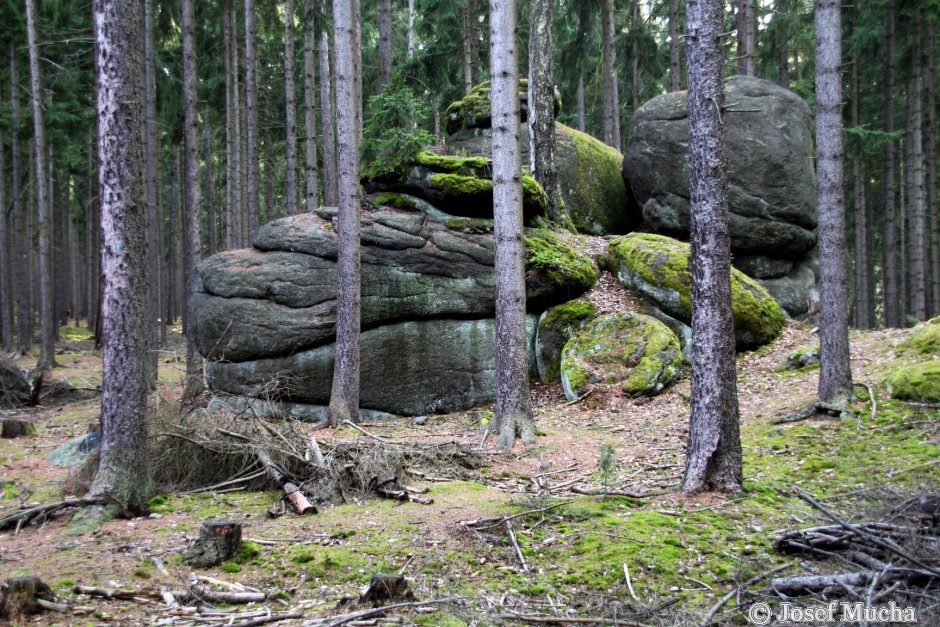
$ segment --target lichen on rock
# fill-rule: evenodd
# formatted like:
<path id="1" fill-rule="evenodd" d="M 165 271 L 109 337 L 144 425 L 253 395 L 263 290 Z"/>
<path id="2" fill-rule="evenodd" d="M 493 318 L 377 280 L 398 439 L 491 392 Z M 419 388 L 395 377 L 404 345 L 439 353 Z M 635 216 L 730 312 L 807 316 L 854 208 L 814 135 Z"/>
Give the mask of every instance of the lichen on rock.
<path id="1" fill-rule="evenodd" d="M 663 311 L 687 324 L 691 324 L 691 249 L 689 245 L 661 235 L 635 233 L 612 240 L 609 249 L 618 279 L 625 286 L 652 300 Z M 785 317 L 780 306 L 761 285 L 738 270 L 731 268 L 732 305 L 737 348 L 743 350 L 759 347 L 775 339 L 784 325 Z"/>
<path id="2" fill-rule="evenodd" d="M 595 319 L 565 343 L 561 356 L 560 373 L 566 397 L 573 401 L 585 392 L 589 383 L 618 384 L 624 393 L 634 397 L 659 394 L 677 379 L 682 361 L 679 339 L 663 324 L 654 318 L 640 314 L 628 312 L 601 316 Z"/>

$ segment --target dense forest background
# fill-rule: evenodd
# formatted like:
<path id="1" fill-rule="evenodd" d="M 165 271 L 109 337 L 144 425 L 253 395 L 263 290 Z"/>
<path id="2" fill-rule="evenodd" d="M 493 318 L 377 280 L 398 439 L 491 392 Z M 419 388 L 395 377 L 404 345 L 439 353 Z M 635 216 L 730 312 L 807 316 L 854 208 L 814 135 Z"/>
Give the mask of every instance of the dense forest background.
<path id="1" fill-rule="evenodd" d="M 198 220 L 199 257 L 248 244 L 251 232 L 266 221 L 336 202 L 332 29 L 329 2 L 251 0 L 195 3 L 195 49 L 200 150 L 188 163 L 184 147 L 184 94 L 181 2 L 145 1 L 144 35 L 147 109 L 146 147 L 151 278 L 150 302 L 155 334 L 185 315 L 186 225 Z M 88 0 L 29 0 L 0 7 L 4 45 L 0 53 L 0 269 L 0 343 L 4 350 L 29 351 L 35 340 L 43 237 L 49 236 L 49 276 L 57 322 L 76 319 L 95 329 L 99 307 L 99 249 L 92 10 Z M 940 313 L 940 228 L 937 209 L 936 114 L 937 2 L 881 0 L 843 7 L 847 226 L 853 264 L 853 321 L 856 327 L 905 326 Z M 362 4 L 360 26 L 365 167 L 370 166 L 370 144 L 396 125 L 395 118 L 414 121 L 416 129 L 401 129 L 412 141 L 442 140 L 447 105 L 488 77 L 488 6 L 479 0 L 383 0 Z M 635 110 L 658 93 L 684 88 L 683 10 L 678 0 L 651 2 L 639 0 L 556 0 L 554 10 L 555 81 L 564 103 L 559 120 L 622 148 Z M 740 0 L 727 6 L 726 74 L 749 73 L 781 83 L 814 103 L 814 5 L 802 0 Z M 26 6 L 35 8 L 39 73 L 30 70 Z M 519 38 L 520 74 L 527 73 L 528 3 L 521 3 Z M 196 172 L 202 185 L 197 207 L 187 207 L 186 172 Z M 33 124 L 36 97 L 44 116 Z"/>

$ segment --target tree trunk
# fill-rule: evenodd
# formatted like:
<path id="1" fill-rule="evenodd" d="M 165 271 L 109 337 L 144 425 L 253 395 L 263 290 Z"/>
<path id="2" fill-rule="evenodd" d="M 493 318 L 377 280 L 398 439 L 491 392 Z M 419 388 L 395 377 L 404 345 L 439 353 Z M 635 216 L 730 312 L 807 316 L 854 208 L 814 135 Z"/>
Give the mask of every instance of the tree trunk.
<path id="1" fill-rule="evenodd" d="M 12 261 L 13 263 L 10 213 L 7 211 L 6 193 L 5 139 L 0 129 L 0 350 L 6 352 L 10 351 L 13 345 L 13 322 L 14 310 Z"/>
<path id="2" fill-rule="evenodd" d="M 553 18 L 553 0 L 532 0 L 530 4 L 529 57 L 529 112 L 530 168 L 534 176 L 548 196 L 547 218 L 565 229 L 574 230 L 573 224 L 566 208 L 559 181 L 555 156 L 554 80 L 552 36 Z"/>
<path id="3" fill-rule="evenodd" d="M 875 322 L 869 318 L 869 313 L 873 311 L 872 303 L 874 296 L 873 289 L 868 282 L 871 264 L 873 263 L 872 252 L 868 246 L 870 225 L 868 204 L 866 197 L 865 171 L 863 161 L 863 147 L 857 139 L 852 163 L 853 181 L 853 201 L 855 229 L 855 255 L 854 272 L 855 294 L 855 326 L 860 329 L 871 329 Z M 853 127 L 859 127 L 859 94 L 858 59 L 857 54 L 853 53 L 851 75 L 852 84 L 851 111 L 851 123 Z"/>
<path id="4" fill-rule="evenodd" d="M 331 66 L 329 54 L 329 35 L 324 26 L 326 22 L 325 15 L 325 0 L 321 0 L 321 12 L 322 18 L 319 22 L 321 30 L 320 35 L 319 57 L 322 137 L 323 159 L 324 206 L 335 207 L 337 203 L 336 157 L 336 141 L 333 111 L 334 107 L 334 96 L 331 77 Z"/>
<path id="5" fill-rule="evenodd" d="M 149 341 L 148 376 L 152 389 L 156 386 L 158 375 L 158 320 L 160 316 L 161 280 L 158 240 L 159 230 L 157 200 L 159 182 L 157 176 L 157 136 L 153 6 L 153 0 L 144 0 L 144 66 L 146 126 L 145 131 L 146 177 L 147 224 L 148 242 L 148 262 L 150 278 L 148 285 L 148 310 L 149 314 L 148 337 Z"/>
<path id="6" fill-rule="evenodd" d="M 931 18 L 926 21 L 924 33 L 927 39 L 926 56 L 924 67 L 924 84 L 926 91 L 926 110 L 924 136 L 925 170 L 925 212 L 929 219 L 929 232 L 928 251 L 930 283 L 928 293 L 931 306 L 928 318 L 940 314 L 940 215 L 940 209 L 937 204 L 937 186 L 938 177 L 936 156 L 937 145 L 936 52 L 937 45 L 936 38 L 937 23 L 935 18 Z"/>
<path id="7" fill-rule="evenodd" d="M 474 85 L 473 80 L 471 46 L 471 28 L 469 10 L 469 0 L 462 0 L 460 8 L 460 13 L 462 37 L 463 67 L 464 89 L 464 94 L 469 94 Z"/>
<path id="8" fill-rule="evenodd" d="M 602 70 L 604 90 L 604 115 L 605 143 L 617 150 L 621 150 L 620 137 L 620 128 L 618 83 L 616 74 L 615 27 L 615 20 L 613 0 L 601 0 L 602 14 L 601 20 L 602 30 Z"/>
<path id="9" fill-rule="evenodd" d="M 909 91 L 909 114 L 911 122 L 911 150 L 909 158 L 913 189 L 910 198 L 909 251 L 911 314 L 919 321 L 925 320 L 927 311 L 926 306 L 927 270 L 926 255 L 926 221 L 924 197 L 924 162 L 922 116 L 922 93 L 921 86 L 922 50 L 920 34 L 920 25 L 921 17 L 919 9 L 915 8 L 912 27 L 912 72 Z"/>
<path id="10" fill-rule="evenodd" d="M 143 70 L 140 3 L 115 0 L 94 0 L 96 39 L 97 108 L 99 147 L 102 231 L 104 235 L 102 258 L 104 280 L 103 311 L 104 346 L 103 353 L 101 437 L 98 467 L 88 495 L 108 499 L 110 513 L 140 512 L 144 510 L 153 490 L 147 446 L 147 383 L 148 269 L 143 141 L 144 133 L 144 74 Z"/>
<path id="11" fill-rule="evenodd" d="M 236 137 L 234 133 L 235 125 L 234 67 L 232 49 L 234 45 L 234 11 L 233 0 L 226 0 L 223 18 L 224 51 L 225 63 L 226 135 L 226 243 L 225 247 L 230 250 L 237 246 L 237 227 L 235 205 L 235 179 L 237 175 L 236 165 Z"/>
<path id="12" fill-rule="evenodd" d="M 27 353 L 33 345 L 29 322 L 32 313 L 29 307 L 29 291 L 31 287 L 28 281 L 27 239 L 26 220 L 26 209 L 21 199 L 22 183 L 21 152 L 18 133 L 11 133 L 11 187 L 10 185 L 13 244 L 13 254 L 18 271 L 15 275 L 15 286 L 16 349 L 19 353 Z M 19 129 L 21 121 L 19 98 L 19 83 L 18 66 L 14 44 L 10 41 L 10 87 L 11 91 L 10 108 L 11 129 Z"/>
<path id="13" fill-rule="evenodd" d="M 736 0 L 736 23 L 738 43 L 738 65 L 740 73 L 749 76 L 756 76 L 756 29 L 754 0 Z"/>
<path id="14" fill-rule="evenodd" d="M 578 76 L 578 84 L 576 97 L 577 101 L 578 130 L 582 132 L 586 132 L 586 117 L 585 94 L 584 75 L 582 70 Z"/>
<path id="15" fill-rule="evenodd" d="M 379 24 L 379 92 L 384 91 L 385 87 L 391 83 L 392 79 L 393 56 L 392 37 L 392 4 L 391 0 L 379 0 L 379 11 L 380 15 Z"/>
<path id="16" fill-rule="evenodd" d="M 294 71 L 293 0 L 285 0 L 284 51 L 285 117 L 286 152 L 286 209 L 287 215 L 296 215 L 298 211 L 299 186 L 298 181 L 298 166 L 296 136 L 296 101 Z"/>
<path id="17" fill-rule="evenodd" d="M 333 0 L 333 17 L 335 32 L 336 100 L 339 182 L 337 281 L 335 362 L 328 420 L 330 426 L 337 426 L 347 420 L 358 422 L 361 315 L 360 309 L 361 297 L 359 168 L 358 93 L 356 33 L 359 17 L 356 0 Z"/>
<path id="18" fill-rule="evenodd" d="M 687 495 L 710 490 L 736 492 L 743 490 L 743 478 L 735 365 L 735 347 L 731 303 L 730 237 L 728 224 L 727 177 L 721 109 L 723 104 L 722 6 L 720 0 L 686 0 L 689 121 L 689 160 L 691 199 L 692 289 L 692 397 L 686 466 L 682 489 Z"/>
<path id="19" fill-rule="evenodd" d="M 415 11 L 414 0 L 408 0 L 408 33 L 407 56 L 408 60 L 413 59 L 414 55 L 415 42 L 414 23 Z"/>
<path id="20" fill-rule="evenodd" d="M 172 174 L 170 180 L 170 214 L 167 221 L 166 248 L 167 267 L 166 304 L 166 311 L 165 318 L 169 325 L 176 324 L 177 304 L 177 277 L 178 271 L 177 256 L 178 230 L 180 225 L 177 217 L 179 213 L 180 160 L 178 148 L 174 148 L 172 154 Z"/>
<path id="21" fill-rule="evenodd" d="M 244 129 L 242 124 L 243 114 L 242 109 L 240 71 L 240 49 L 235 6 L 231 7 L 231 30 L 232 36 L 230 54 L 230 75 L 232 83 L 232 156 L 233 160 L 232 183 L 232 208 L 234 228 L 234 247 L 241 248 L 245 243 L 245 234 L 243 196 L 243 149 Z"/>
<path id="22" fill-rule="evenodd" d="M 882 242 L 883 296 L 884 323 L 886 327 L 900 327 L 902 322 L 900 313 L 897 265 L 897 248 L 895 166 L 895 140 L 889 139 L 886 143 L 884 185 L 885 194 Z M 896 0 L 888 0 L 887 12 L 886 58 L 885 81 L 885 133 L 890 136 L 894 131 L 895 49 Z"/>
<path id="23" fill-rule="evenodd" d="M 46 178 L 48 171 L 45 137 L 44 110 L 42 99 L 43 90 L 40 66 L 40 51 L 37 28 L 36 0 L 26 0 L 27 26 L 28 30 L 34 136 L 35 176 L 38 206 L 39 292 L 39 307 L 41 331 L 40 352 L 36 369 L 45 370 L 55 367 L 54 352 L 55 327 L 54 312 L 54 292 L 53 263 L 50 230 L 52 226 L 51 206 Z"/>
<path id="24" fill-rule="evenodd" d="M 223 562 L 231 560 L 238 555 L 242 545 L 242 524 L 228 520 L 204 521 L 200 528 L 200 536 L 189 551 L 186 559 L 187 563 L 200 568 L 207 568 L 221 565 Z"/>
<path id="25" fill-rule="evenodd" d="M 245 75 L 246 129 L 247 205 L 246 204 L 248 237 L 252 238 L 259 224 L 260 212 L 260 172 L 258 118 L 258 99 L 256 45 L 256 38 L 254 0 L 245 0 L 244 7 L 245 39 Z"/>
<path id="26" fill-rule="evenodd" d="M 87 329 L 93 332 L 97 329 L 97 321 L 99 310 L 99 291 L 101 278 L 100 271 L 100 237 L 101 239 L 98 195 L 97 150 L 97 136 L 96 129 L 94 125 L 89 135 L 88 166 L 87 176 L 88 184 L 86 204 L 88 211 L 86 218 L 86 256 L 88 260 L 88 265 L 86 295 L 87 300 L 86 307 L 88 312 Z M 156 266 L 156 277 L 152 277 L 150 284 L 158 283 L 159 271 L 159 259 Z M 154 368 L 157 355 L 155 349 L 151 358 L 151 368 Z M 96 344 L 101 343 L 99 338 Z M 155 315 L 160 315 L 158 310 Z"/>
<path id="27" fill-rule="evenodd" d="M 496 413 L 491 430 L 498 433 L 497 448 L 501 451 L 509 451 L 519 435 L 527 447 L 535 444 L 535 430 L 528 385 L 525 317 L 526 305 L 522 207 L 521 158 L 519 143 L 520 105 L 518 95 L 517 8 L 515 0 L 490 0 L 490 54 L 491 74 L 493 183 L 496 292 L 496 368 L 497 390 Z"/>
<path id="28" fill-rule="evenodd" d="M 840 0 L 815 0 L 816 42 L 816 89 L 817 179 L 819 218 L 820 292 L 821 306 L 819 326 L 820 330 L 821 362 L 818 393 L 820 402 L 836 405 L 846 405 L 852 393 L 852 377 L 849 358 L 848 322 L 847 263 L 843 190 L 842 85 L 840 72 L 841 58 L 841 29 Z"/>
<path id="29" fill-rule="evenodd" d="M 248 128 L 247 95 L 247 84 L 242 80 L 238 94 L 238 144 L 239 154 L 238 158 L 239 174 L 237 179 L 239 196 L 238 200 L 241 244 L 242 247 L 250 246 L 251 238 L 253 234 L 251 230 L 251 218 L 249 214 L 249 193 L 248 182 L 249 162 L 248 158 L 249 150 L 247 126 Z M 235 45 L 236 65 L 240 67 L 246 67 L 245 50 L 243 46 Z M 236 42 L 241 41 L 236 37 Z"/>
<path id="30" fill-rule="evenodd" d="M 679 0 L 669 0 L 668 28 L 669 34 L 670 70 L 670 91 L 674 92 L 681 90 L 681 64 L 679 34 Z"/>
<path id="31" fill-rule="evenodd" d="M 481 82 L 481 63 L 479 39 L 479 19 L 480 13 L 478 7 L 478 0 L 467 0 L 468 29 L 470 56 L 470 71 L 471 81 L 474 86 Z"/>
<path id="32" fill-rule="evenodd" d="M 641 21 L 639 13 L 639 0 L 634 0 L 632 4 L 631 25 L 631 31 L 633 35 L 631 47 L 632 66 L 631 79 L 631 102 L 632 110 L 635 111 L 639 108 L 640 104 L 642 89 L 642 73 L 639 62 L 640 58 L 638 47 L 638 40 L 641 30 Z M 618 146 L 618 150 L 624 151 L 624 147 Z"/>
<path id="33" fill-rule="evenodd" d="M 789 38 L 790 0 L 775 0 L 774 11 L 774 21 L 778 22 L 776 33 L 776 39 L 778 59 L 778 84 L 788 90 L 790 86 L 789 67 Z"/>
<path id="34" fill-rule="evenodd" d="M 183 89 L 185 105 L 184 109 L 185 175 L 185 193 L 186 199 L 183 222 L 185 229 L 182 240 L 184 289 L 184 330 L 187 340 L 186 379 L 183 395 L 184 399 L 192 398 L 204 391 L 203 376 L 203 360 L 197 349 L 191 322 L 192 295 L 196 284 L 195 268 L 202 255 L 201 220 L 201 206 L 198 105 L 197 90 L 197 63 L 196 54 L 194 0 L 182 0 Z"/>
<path id="35" fill-rule="evenodd" d="M 208 106 L 203 113 L 204 147 L 205 175 L 206 240 L 207 244 L 206 253 L 210 257 L 218 251 L 217 240 L 216 217 L 214 202 L 214 186 L 212 162 L 213 158 Z"/>
<path id="36" fill-rule="evenodd" d="M 306 0 L 304 28 L 304 94 L 305 116 L 305 169 L 306 191 L 305 212 L 314 212 L 319 206 L 319 179 L 317 151 L 316 104 L 316 59 L 315 55 L 316 39 L 313 0 Z"/>

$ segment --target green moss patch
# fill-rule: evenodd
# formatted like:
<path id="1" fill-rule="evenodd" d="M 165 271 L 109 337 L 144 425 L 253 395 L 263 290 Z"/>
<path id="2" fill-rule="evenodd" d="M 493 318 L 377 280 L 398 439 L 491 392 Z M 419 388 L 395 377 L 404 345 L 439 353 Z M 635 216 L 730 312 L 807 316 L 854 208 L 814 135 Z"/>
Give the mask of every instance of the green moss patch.
<path id="1" fill-rule="evenodd" d="M 374 197 L 373 203 L 378 206 L 386 206 L 398 209 L 410 211 L 416 211 L 418 207 L 416 201 L 401 194 L 392 192 L 380 194 Z"/>
<path id="2" fill-rule="evenodd" d="M 562 350 L 560 370 L 566 397 L 570 400 L 578 399 L 589 383 L 618 383 L 625 394 L 633 397 L 659 394 L 677 379 L 682 361 L 681 349 L 678 338 L 662 323 L 652 317 L 628 312 L 601 316 L 590 323 L 567 342 Z"/>
<path id="3" fill-rule="evenodd" d="M 940 355 L 940 318 L 939 316 L 919 324 L 912 329 L 909 336 L 898 347 L 901 351 L 918 355 Z"/>
<path id="4" fill-rule="evenodd" d="M 820 347 L 816 345 L 809 347 L 801 347 L 793 351 L 787 355 L 787 359 L 783 367 L 784 370 L 798 370 L 818 368 L 820 363 Z"/>
<path id="5" fill-rule="evenodd" d="M 69 341 L 86 341 L 94 338 L 94 334 L 90 331 L 81 327 L 69 326 L 59 326 L 59 337 Z"/>
<path id="6" fill-rule="evenodd" d="M 536 352 L 537 366 L 540 378 L 546 382 L 560 381 L 560 374 L 561 352 L 566 342 L 597 316 L 597 308 L 592 302 L 581 300 L 574 300 L 551 308 L 543 315 L 538 324 L 536 343 Z"/>
<path id="7" fill-rule="evenodd" d="M 615 239 L 609 244 L 609 252 L 617 269 L 617 277 L 624 286 L 648 298 L 667 313 L 687 324 L 691 324 L 691 250 L 688 244 L 660 235 L 635 233 Z M 738 270 L 731 268 L 732 305 L 737 347 L 742 350 L 751 349 L 767 344 L 778 336 L 785 322 L 784 312 L 779 305 L 761 285 Z"/>
<path id="8" fill-rule="evenodd" d="M 897 399 L 930 403 L 940 403 L 940 360 L 933 361 L 923 362 L 899 368 L 887 378 L 886 383 L 891 397 Z"/>
<path id="9" fill-rule="evenodd" d="M 593 287 L 599 277 L 599 272 L 590 258 L 563 240 L 556 234 L 545 229 L 531 229 L 526 232 L 524 242 L 528 255 L 528 268 L 542 274 L 555 286 L 567 287 L 574 294 L 579 294 Z"/>

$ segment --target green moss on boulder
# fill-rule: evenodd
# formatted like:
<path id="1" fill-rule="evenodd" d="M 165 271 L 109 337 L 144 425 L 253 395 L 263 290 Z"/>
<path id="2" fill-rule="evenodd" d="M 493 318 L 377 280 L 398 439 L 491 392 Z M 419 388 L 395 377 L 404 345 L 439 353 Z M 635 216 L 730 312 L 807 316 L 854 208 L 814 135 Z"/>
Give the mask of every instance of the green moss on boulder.
<path id="1" fill-rule="evenodd" d="M 899 347 L 902 351 L 919 355 L 940 355 L 940 318 L 939 316 L 919 324 L 911 330 L 910 336 L 902 342 Z"/>
<path id="2" fill-rule="evenodd" d="M 491 127 L 492 118 L 491 97 L 491 84 L 488 80 L 472 88 L 469 94 L 462 99 L 450 104 L 445 111 L 445 129 L 448 135 L 453 134 L 463 129 L 485 129 Z M 518 94 L 521 110 L 521 121 L 525 122 L 527 118 L 528 104 L 528 79 L 520 79 L 519 83 Z M 561 109 L 562 103 L 559 90 L 554 89 L 554 116 L 557 117 Z"/>
<path id="3" fill-rule="evenodd" d="M 373 203 L 377 206 L 386 206 L 398 209 L 413 211 L 417 210 L 417 204 L 414 199 L 408 197 L 398 193 L 391 192 L 378 195 L 373 198 Z"/>
<path id="4" fill-rule="evenodd" d="M 659 321 L 649 316 L 628 312 L 601 316 L 593 320 L 565 344 L 561 354 L 560 374 L 567 399 L 573 400 L 584 394 L 589 383 L 620 384 L 623 392 L 634 397 L 659 394 L 677 379 L 682 361 L 680 344 L 675 334 Z"/>
<path id="5" fill-rule="evenodd" d="M 618 278 L 623 285 L 650 299 L 665 312 L 687 324 L 691 324 L 691 290 L 690 245 L 661 235 L 635 233 L 612 240 L 609 250 Z M 779 305 L 760 284 L 736 269 L 731 270 L 732 303 L 737 349 L 742 350 L 752 349 L 768 343 L 777 337 L 785 323 L 785 316 Z"/>
<path id="6" fill-rule="evenodd" d="M 528 255 L 526 282 L 528 297 L 537 301 L 541 295 L 558 294 L 560 286 L 569 298 L 575 298 L 595 285 L 599 276 L 599 272 L 590 257 L 570 244 L 557 233 L 544 229 L 527 229 L 524 242 Z M 557 303 L 556 302 L 544 302 L 545 307 Z"/>
<path id="7" fill-rule="evenodd" d="M 791 352 L 787 356 L 787 360 L 783 367 L 784 370 L 801 370 L 816 367 L 818 368 L 820 363 L 820 347 L 818 345 L 810 347 L 801 347 Z"/>
<path id="8" fill-rule="evenodd" d="M 940 403 L 940 360 L 933 360 L 903 367 L 898 369 L 887 378 L 886 383 L 890 396 L 896 399 L 932 403 Z"/>
<path id="9" fill-rule="evenodd" d="M 546 383 L 560 380 L 561 353 L 567 341 L 597 316 L 597 308 L 592 302 L 581 300 L 574 300 L 548 309 L 539 320 L 536 338 L 536 363 L 540 379 Z"/>

